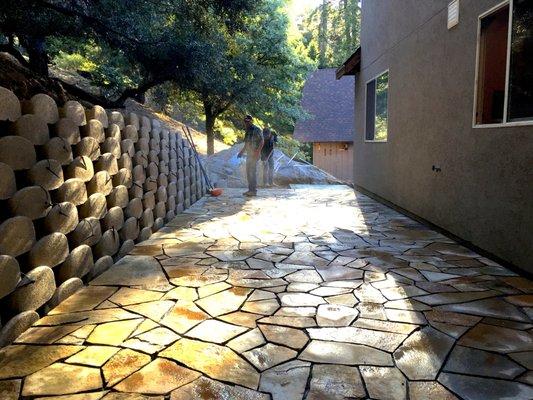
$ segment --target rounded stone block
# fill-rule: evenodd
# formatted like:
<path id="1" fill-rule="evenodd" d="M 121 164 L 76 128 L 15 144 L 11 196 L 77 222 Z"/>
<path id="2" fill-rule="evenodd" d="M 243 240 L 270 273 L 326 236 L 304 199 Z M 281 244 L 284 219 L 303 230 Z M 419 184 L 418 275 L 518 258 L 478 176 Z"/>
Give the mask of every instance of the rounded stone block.
<path id="1" fill-rule="evenodd" d="M 84 126 L 87 122 L 85 111 L 84 107 L 78 102 L 73 100 L 69 100 L 59 110 L 60 116 L 66 118 L 70 119 L 76 126 Z"/>
<path id="2" fill-rule="evenodd" d="M 63 263 L 59 266 L 56 269 L 57 278 L 60 283 L 74 277 L 81 278 L 85 276 L 94 266 L 92 250 L 90 246 L 86 245 L 80 245 L 72 250 Z"/>
<path id="3" fill-rule="evenodd" d="M 77 156 L 85 156 L 89 158 L 93 161 L 97 160 L 101 153 L 98 141 L 93 137 L 83 137 L 79 143 L 74 146 L 74 154 Z"/>
<path id="4" fill-rule="evenodd" d="M 127 206 L 124 211 L 125 217 L 128 218 L 133 217 L 137 219 L 141 218 L 143 211 L 143 204 L 141 199 L 137 198 L 132 198 L 134 199 L 130 200 Z"/>
<path id="5" fill-rule="evenodd" d="M 111 256 L 106 256 L 99 258 L 94 264 L 94 265 L 87 275 L 87 278 L 89 281 L 93 279 L 102 273 L 106 271 L 114 264 L 113 259 Z"/>
<path id="6" fill-rule="evenodd" d="M 78 223 L 78 210 L 76 206 L 69 202 L 63 202 L 54 205 L 43 220 L 43 225 L 46 231 L 50 233 L 55 232 L 59 232 L 65 234 L 67 234 L 74 230 Z"/>
<path id="7" fill-rule="evenodd" d="M 113 186 L 117 186 L 122 185 L 126 187 L 126 188 L 130 188 L 133 182 L 132 174 L 131 170 L 124 168 L 122 168 L 118 170 L 117 174 L 113 176 L 112 180 L 113 182 Z"/>
<path id="8" fill-rule="evenodd" d="M 141 124 L 141 128 L 148 129 L 146 130 L 150 131 L 152 127 L 150 118 L 146 116 L 142 116 L 140 120 Z"/>
<path id="9" fill-rule="evenodd" d="M 117 255 L 118 258 L 121 258 L 129 254 L 133 249 L 135 245 L 135 244 L 134 240 L 125 240 L 122 244 Z"/>
<path id="10" fill-rule="evenodd" d="M 14 291 L 20 281 L 20 269 L 18 261 L 13 257 L 6 255 L 0 255 L 0 299 L 4 297 Z"/>
<path id="11" fill-rule="evenodd" d="M 129 217 L 131 218 L 126 219 L 122 228 L 119 232 L 120 236 L 120 237 L 123 241 L 130 240 L 134 240 L 138 237 L 139 233 L 139 224 L 138 220 L 134 217 Z"/>
<path id="12" fill-rule="evenodd" d="M 111 256 L 115 255 L 118 251 L 120 246 L 120 240 L 119 236 L 118 231 L 114 229 L 111 229 L 104 232 L 101 238 L 98 243 L 94 246 L 93 251 L 95 257 L 100 258 L 104 256 Z"/>
<path id="13" fill-rule="evenodd" d="M 152 209 L 145 209 L 142 214 L 142 215 L 140 219 L 140 226 L 143 228 L 152 228 L 154 224 L 154 215 Z"/>
<path id="14" fill-rule="evenodd" d="M 60 203 L 65 202 L 69 202 L 76 206 L 79 206 L 87 201 L 87 193 L 86 186 L 84 181 L 80 179 L 73 178 L 67 180 L 53 193 L 53 197 L 56 203 Z"/>
<path id="15" fill-rule="evenodd" d="M 142 152 L 145 156 L 148 156 L 150 149 L 149 140 L 145 138 L 139 138 L 137 142 L 135 144 L 135 150 L 138 151 Z"/>
<path id="16" fill-rule="evenodd" d="M 142 183 L 143 182 L 133 182 L 132 186 L 128 189 L 129 197 L 130 199 L 135 198 L 142 198 L 144 194 L 144 189 Z"/>
<path id="17" fill-rule="evenodd" d="M 34 268 L 40 266 L 46 266 L 52 268 L 62 263 L 68 255 L 69 251 L 68 241 L 66 236 L 62 233 L 56 232 L 45 236 L 36 242 L 31 249 L 28 257 L 29 265 Z"/>
<path id="18" fill-rule="evenodd" d="M 156 202 L 155 199 L 155 194 L 152 192 L 146 192 L 143 196 L 143 207 L 146 209 L 154 210 Z"/>
<path id="19" fill-rule="evenodd" d="M 14 342 L 17 338 L 34 324 L 40 318 L 38 313 L 32 310 L 17 314 L 13 317 L 1 328 L 0 333 L 0 347 L 7 346 Z"/>
<path id="20" fill-rule="evenodd" d="M 114 155 L 117 159 L 118 160 L 121 156 L 122 153 L 120 145 L 120 141 L 114 138 L 109 137 L 104 140 L 104 141 L 101 146 L 101 152 L 106 153 L 110 153 Z"/>
<path id="21" fill-rule="evenodd" d="M 125 153 L 129 155 L 131 157 L 133 157 L 136 151 L 132 140 L 131 142 L 131 139 L 124 139 L 122 140 L 121 141 L 121 151 L 123 154 Z"/>
<path id="22" fill-rule="evenodd" d="M 135 127 L 135 129 L 139 130 L 141 125 L 140 117 L 135 113 L 131 112 L 132 113 L 128 113 L 125 119 L 126 124 Z"/>
<path id="23" fill-rule="evenodd" d="M 13 169 L 8 165 L 4 163 L 0 162 L 0 200 L 5 200 L 11 198 L 15 193 L 17 189 L 15 175 Z"/>
<path id="24" fill-rule="evenodd" d="M 91 108 L 92 109 L 87 109 L 86 112 L 86 119 L 89 120 L 94 119 L 99 120 L 104 128 L 107 128 L 109 124 L 107 114 L 104 108 L 100 106 L 96 105 Z"/>
<path id="25" fill-rule="evenodd" d="M 136 165 L 133 169 L 132 171 L 133 181 L 136 182 L 144 183 L 145 179 L 146 181 L 146 176 L 144 168 L 140 165 Z"/>
<path id="26" fill-rule="evenodd" d="M 84 182 L 88 182 L 93 178 L 94 174 L 94 166 L 92 161 L 89 157 L 85 156 L 77 156 L 65 169 L 65 174 L 68 179 L 74 178 L 82 180 Z"/>
<path id="27" fill-rule="evenodd" d="M 94 217 L 92 218 L 102 219 L 106 215 L 107 211 L 107 201 L 106 196 L 101 193 L 95 193 L 90 195 L 85 203 L 79 207 L 79 214 L 80 218 L 87 218 Z"/>
<path id="28" fill-rule="evenodd" d="M 74 294 L 84 286 L 83 281 L 79 278 L 75 277 L 67 280 L 60 285 L 56 290 L 54 294 L 47 304 L 50 308 L 54 308 L 66 299 Z"/>
<path id="29" fill-rule="evenodd" d="M 92 119 L 87 122 L 87 124 L 83 126 L 80 130 L 83 137 L 91 137 L 95 139 L 99 143 L 103 143 L 105 139 L 105 135 L 104 128 L 101 122 L 95 119 Z"/>
<path id="30" fill-rule="evenodd" d="M 108 117 L 109 123 L 113 123 L 119 126 L 119 127 L 122 131 L 125 127 L 124 118 L 122 114 L 118 111 L 112 111 L 108 112 Z"/>
<path id="31" fill-rule="evenodd" d="M 11 312 L 20 313 L 25 311 L 36 310 L 50 300 L 54 293 L 56 288 L 54 274 L 51 268 L 44 266 L 40 266 L 29 271 L 26 275 L 30 282 L 26 285 L 19 287 L 11 294 L 6 299 L 6 305 Z"/>
<path id="32" fill-rule="evenodd" d="M 131 139 L 134 143 L 138 141 L 139 137 L 138 133 L 138 129 L 135 126 L 131 125 L 127 125 L 122 132 L 122 138 L 127 139 Z"/>
<path id="33" fill-rule="evenodd" d="M 162 187 L 167 188 L 169 183 L 168 180 L 168 176 L 169 175 L 160 173 L 158 176 L 157 180 L 158 186 Z"/>
<path id="34" fill-rule="evenodd" d="M 166 215 L 167 210 L 166 207 L 166 203 L 164 202 L 158 202 L 154 210 L 154 214 L 156 218 L 160 218 L 164 219 Z"/>
<path id="35" fill-rule="evenodd" d="M 6 88 L 0 86 L 0 121 L 16 121 L 21 115 L 21 106 L 20 102 L 15 94 L 11 91 Z"/>
<path id="36" fill-rule="evenodd" d="M 164 218 L 156 218 L 154 222 L 153 231 L 156 231 L 160 229 L 164 226 L 165 223 Z"/>
<path id="37" fill-rule="evenodd" d="M 78 125 L 74 121 L 69 118 L 61 118 L 54 126 L 53 128 L 55 135 L 64 139 L 71 145 L 76 144 L 81 140 L 80 130 Z"/>
<path id="38" fill-rule="evenodd" d="M 163 186 L 159 186 L 156 192 L 156 201 L 159 202 L 166 202 L 168 198 L 167 191 L 165 187 Z"/>
<path id="39" fill-rule="evenodd" d="M 23 110 L 25 113 L 38 115 L 46 124 L 53 124 L 57 122 L 59 118 L 59 113 L 57 105 L 54 99 L 48 95 L 43 93 L 34 95 L 29 101 L 23 103 Z"/>
<path id="40" fill-rule="evenodd" d="M 98 219 L 94 218 L 85 218 L 80 221 L 75 229 L 69 235 L 69 240 L 73 247 L 77 247 L 83 244 L 91 246 L 95 245 L 99 241 L 101 237 L 101 227 Z"/>
<path id="41" fill-rule="evenodd" d="M 50 139 L 48 125 L 41 117 L 31 114 L 25 114 L 19 118 L 16 122 L 12 124 L 10 130 L 11 134 L 19 136 L 24 138 L 31 142 L 34 145 L 43 145 Z"/>
<path id="42" fill-rule="evenodd" d="M 89 194 L 100 193 L 104 194 L 106 196 L 110 194 L 113 189 L 112 180 L 108 172 L 106 171 L 98 171 L 93 177 L 86 185 L 87 187 L 87 191 Z"/>
<path id="43" fill-rule="evenodd" d="M 100 221 L 102 230 L 106 231 L 113 228 L 119 231 L 123 227 L 124 221 L 124 213 L 122 208 L 118 206 L 110 208 L 104 218 Z"/>
<path id="44" fill-rule="evenodd" d="M 43 153 L 47 159 L 52 159 L 56 160 L 63 166 L 68 165 L 73 159 L 73 155 L 71 145 L 67 141 L 62 138 L 54 137 L 49 140 L 43 147 Z"/>
<path id="45" fill-rule="evenodd" d="M 151 138 L 149 142 L 149 148 L 152 150 L 154 150 L 158 153 L 158 155 L 161 150 L 160 141 L 160 139 L 155 138 Z"/>
<path id="46" fill-rule="evenodd" d="M 168 210 L 170 210 L 175 211 L 176 205 L 176 197 L 174 196 L 168 196 L 166 203 L 167 209 Z M 168 215 L 168 212 L 167 213 Z"/>
<path id="47" fill-rule="evenodd" d="M 151 149 L 148 155 L 148 162 L 152 162 L 158 165 L 160 160 L 159 161 L 159 156 L 157 152 L 158 151 L 152 150 Z"/>
<path id="48" fill-rule="evenodd" d="M 0 139 L 0 162 L 1 162 L 11 167 L 14 171 L 27 170 L 31 168 L 36 162 L 36 153 L 33 144 L 26 138 L 19 136 L 6 136 L 1 138 Z"/>
<path id="49" fill-rule="evenodd" d="M 170 171 L 167 163 L 163 161 L 160 161 L 158 168 L 158 172 L 160 172 L 164 174 L 168 175 Z"/>
<path id="50" fill-rule="evenodd" d="M 141 166 L 145 169 L 148 165 L 149 160 L 141 151 L 137 151 L 133 157 L 132 162 L 133 160 L 133 164 L 137 166 Z"/>
<path id="51" fill-rule="evenodd" d="M 145 227 L 143 228 L 142 228 L 139 234 L 139 236 L 137 240 L 139 242 L 141 242 L 149 239 L 152 233 L 152 231 L 150 227 Z"/>
<path id="52" fill-rule="evenodd" d="M 36 239 L 34 226 L 30 218 L 22 216 L 18 216 L 5 220 L 0 226 L 0 254 L 16 257 L 29 251 L 32 247 Z"/>
<path id="53" fill-rule="evenodd" d="M 118 125 L 114 124 L 110 124 L 106 130 L 105 129 L 105 134 L 106 138 L 112 138 L 116 139 L 119 143 L 123 139 L 121 131 Z"/>
<path id="54" fill-rule="evenodd" d="M 11 214 L 15 216 L 16 215 L 25 216 L 33 220 L 43 218 L 47 214 L 51 207 L 51 199 L 48 191 L 39 186 L 29 186 L 17 191 L 8 201 L 8 206 Z"/>
<path id="55" fill-rule="evenodd" d="M 125 185 L 120 185 L 113 188 L 111 192 L 107 197 L 107 204 L 109 208 L 115 207 L 126 208 L 128 205 L 130 200 L 129 199 L 128 189 Z"/>
<path id="56" fill-rule="evenodd" d="M 167 187 L 167 192 L 168 196 L 177 196 L 177 183 L 175 182 L 170 182 Z"/>
<path id="57" fill-rule="evenodd" d="M 157 181 L 157 179 L 159 175 L 159 170 L 158 166 L 154 163 L 153 162 L 149 164 L 147 170 L 147 177 L 149 177 Z"/>
<path id="58" fill-rule="evenodd" d="M 124 153 L 123 152 L 118 160 L 118 165 L 120 169 L 123 168 L 125 168 L 131 170 L 133 169 L 133 164 L 132 159 L 129 154 Z"/>
<path id="59" fill-rule="evenodd" d="M 106 171 L 111 176 L 117 175 L 118 169 L 118 165 L 117 160 L 114 154 L 110 153 L 106 153 L 101 155 L 95 163 L 95 169 L 98 171 Z"/>
<path id="60" fill-rule="evenodd" d="M 62 167 L 58 160 L 50 159 L 38 161 L 28 172 L 28 181 L 34 185 L 39 186 L 49 191 L 59 188 L 64 183 L 64 176 Z"/>

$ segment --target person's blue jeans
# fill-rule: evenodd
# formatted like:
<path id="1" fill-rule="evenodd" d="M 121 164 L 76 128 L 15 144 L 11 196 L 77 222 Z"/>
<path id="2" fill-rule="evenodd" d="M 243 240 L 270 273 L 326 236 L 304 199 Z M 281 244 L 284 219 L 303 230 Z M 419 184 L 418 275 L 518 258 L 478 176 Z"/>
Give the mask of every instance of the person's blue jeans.
<path id="1" fill-rule="evenodd" d="M 249 191 L 254 193 L 257 192 L 257 163 L 258 159 L 256 157 L 248 155 L 246 161 L 246 171 L 247 175 L 248 187 Z"/>
<path id="2" fill-rule="evenodd" d="M 267 160 L 263 161 L 263 185 L 273 185 L 274 169 L 274 160 L 272 156 L 272 154 Z"/>

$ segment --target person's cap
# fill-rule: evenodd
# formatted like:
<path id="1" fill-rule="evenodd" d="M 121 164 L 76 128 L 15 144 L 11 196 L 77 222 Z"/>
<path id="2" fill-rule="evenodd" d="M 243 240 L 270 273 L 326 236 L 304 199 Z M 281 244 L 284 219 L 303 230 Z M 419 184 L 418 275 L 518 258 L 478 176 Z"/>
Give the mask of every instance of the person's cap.
<path id="1" fill-rule="evenodd" d="M 250 115 L 246 115 L 244 119 L 246 121 L 252 121 L 253 119 L 254 118 Z"/>

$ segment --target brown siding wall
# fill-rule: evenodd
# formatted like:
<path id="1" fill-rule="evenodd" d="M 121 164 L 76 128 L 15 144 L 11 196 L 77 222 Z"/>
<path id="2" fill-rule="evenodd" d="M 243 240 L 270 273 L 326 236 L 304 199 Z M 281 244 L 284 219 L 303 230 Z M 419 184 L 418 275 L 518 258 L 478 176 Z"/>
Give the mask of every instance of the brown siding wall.
<path id="1" fill-rule="evenodd" d="M 346 182 L 353 183 L 353 146 L 351 143 L 333 142 L 328 143 L 313 143 L 313 164 L 337 178 Z M 348 148 L 344 149 L 347 144 Z"/>

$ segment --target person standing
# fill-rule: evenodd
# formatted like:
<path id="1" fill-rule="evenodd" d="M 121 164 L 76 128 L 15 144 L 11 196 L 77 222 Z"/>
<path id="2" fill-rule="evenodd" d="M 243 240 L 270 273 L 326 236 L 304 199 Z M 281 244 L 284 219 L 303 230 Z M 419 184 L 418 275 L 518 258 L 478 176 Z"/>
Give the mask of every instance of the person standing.
<path id="1" fill-rule="evenodd" d="M 263 163 L 263 185 L 266 187 L 273 187 L 274 169 L 274 147 L 277 142 L 277 134 L 268 127 L 263 130 L 263 136 L 264 144 L 261 153 L 261 160 Z"/>
<path id="2" fill-rule="evenodd" d="M 245 196 L 257 196 L 257 163 L 259 159 L 264 142 L 262 132 L 260 128 L 253 124 L 253 117 L 249 114 L 244 118 L 245 132 L 244 146 L 238 155 L 240 159 L 245 153 L 247 157 L 246 162 L 246 169 L 248 185 L 248 191 L 243 194 Z"/>

